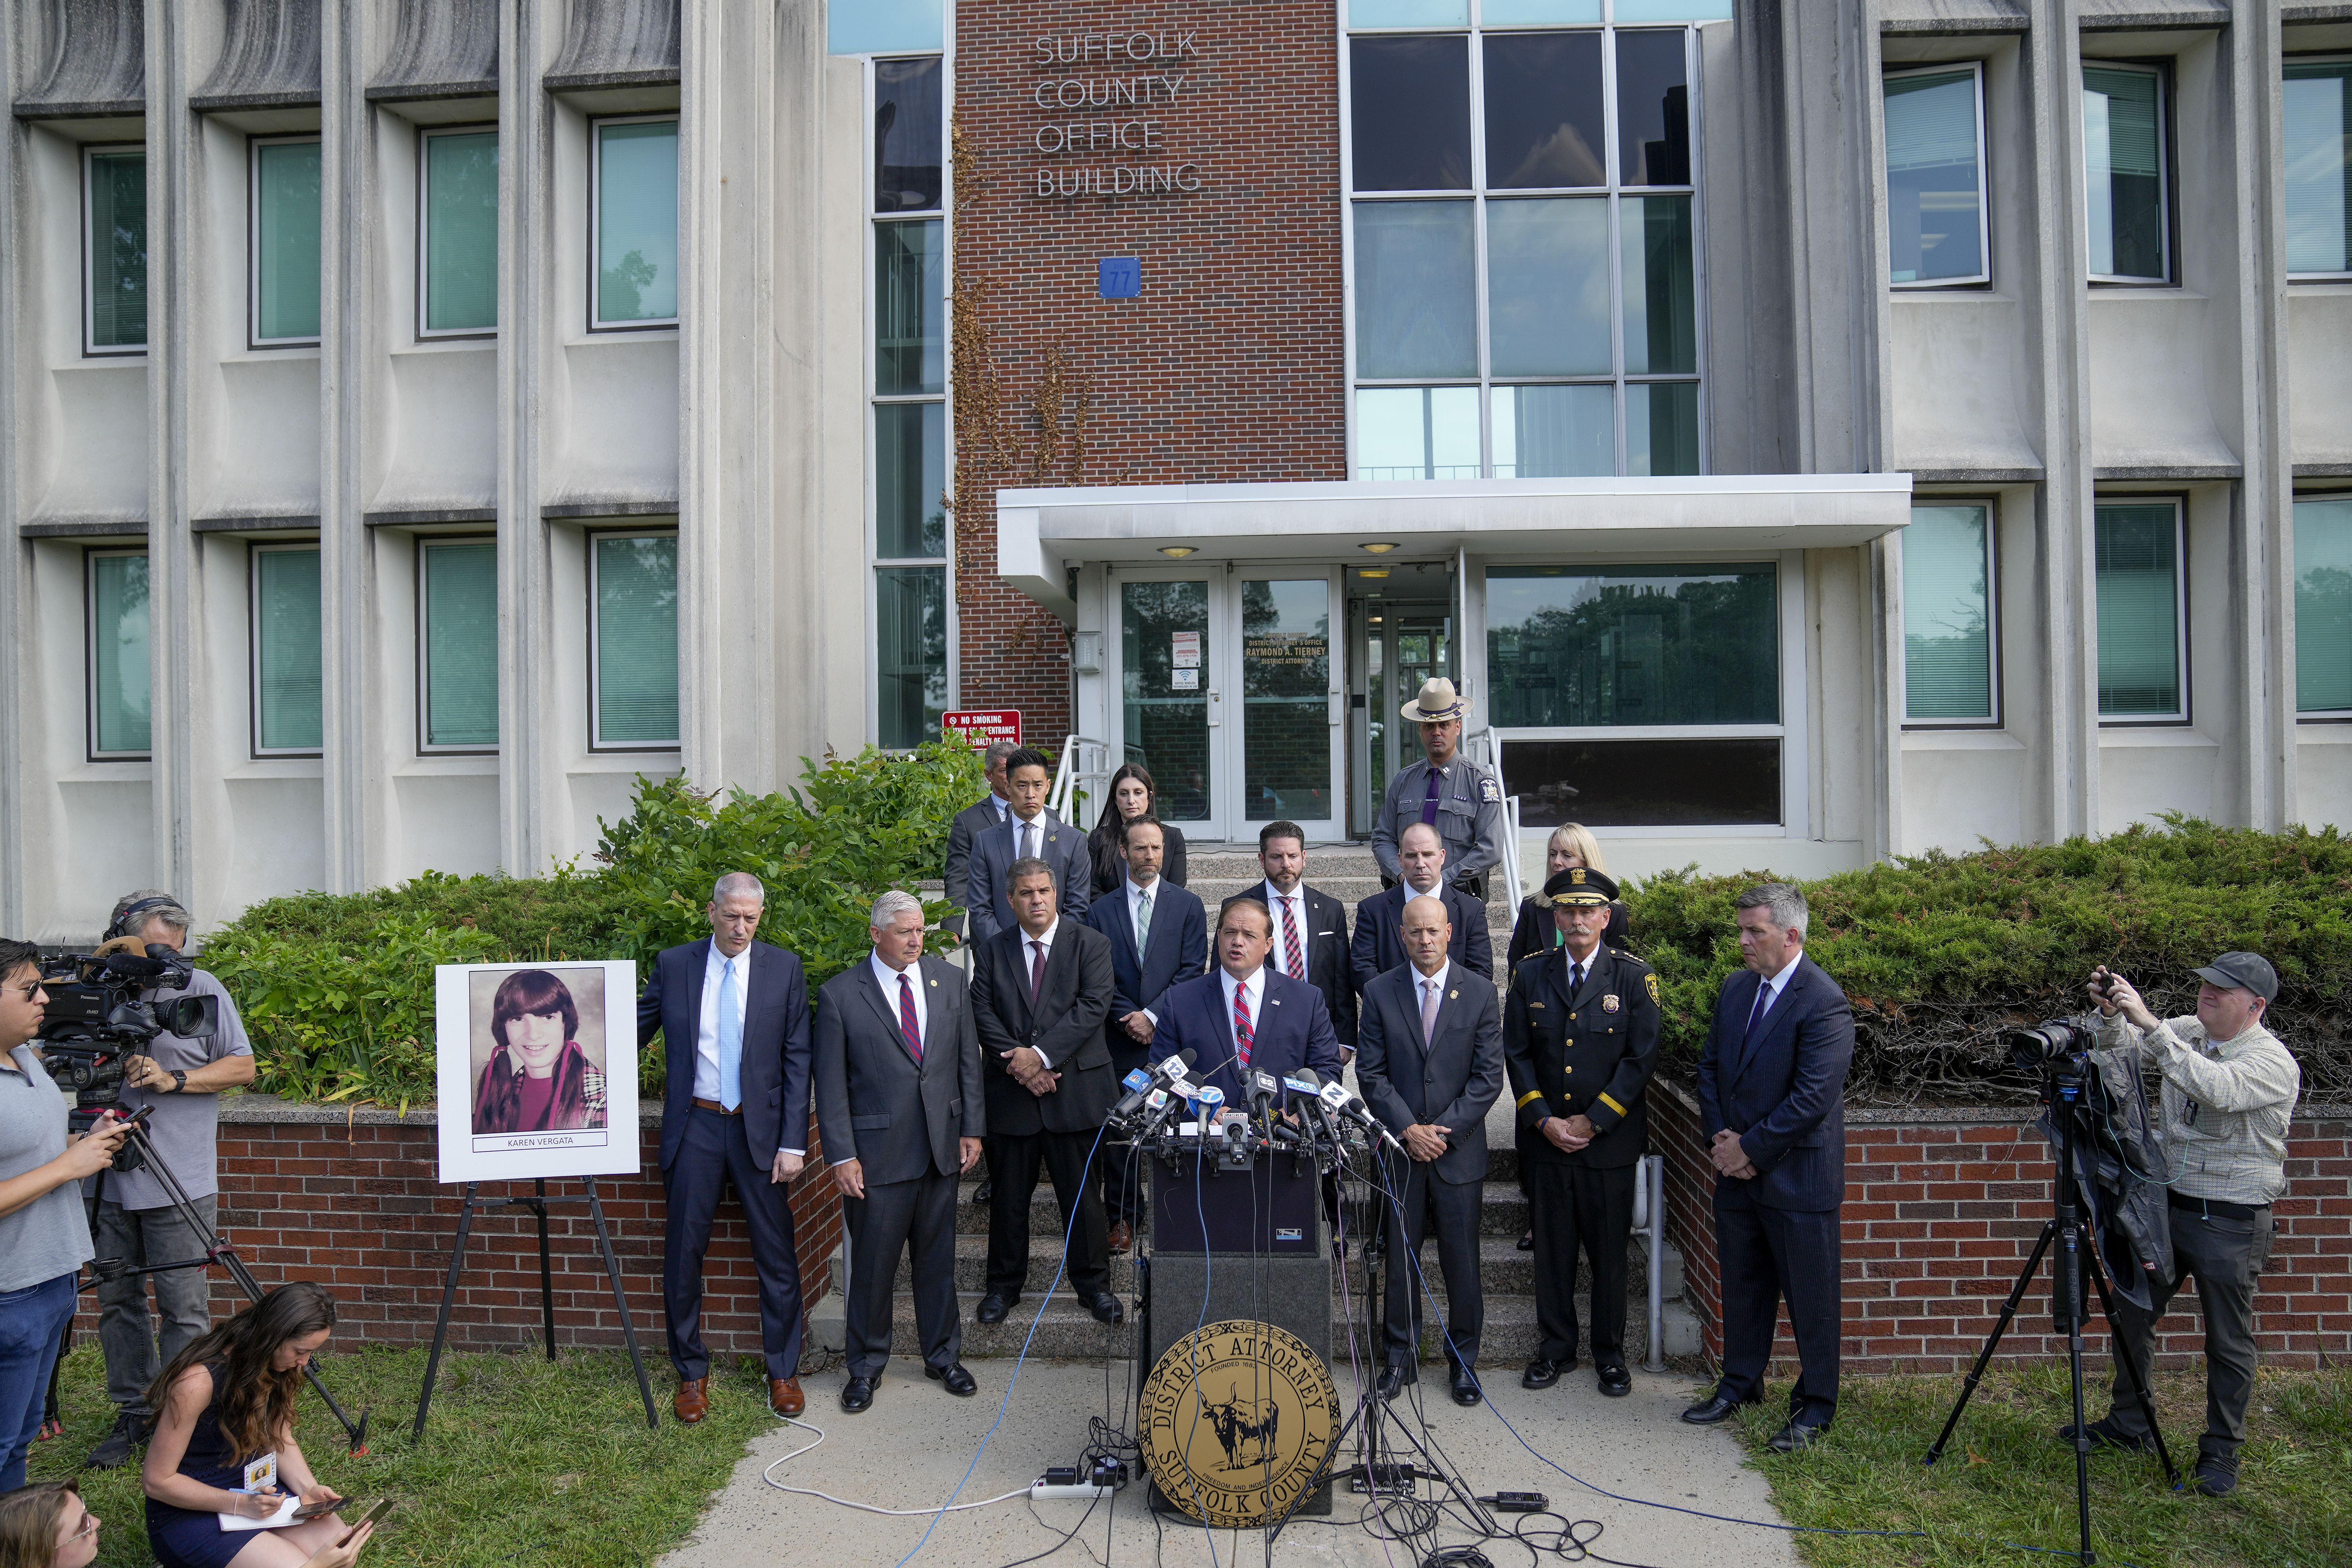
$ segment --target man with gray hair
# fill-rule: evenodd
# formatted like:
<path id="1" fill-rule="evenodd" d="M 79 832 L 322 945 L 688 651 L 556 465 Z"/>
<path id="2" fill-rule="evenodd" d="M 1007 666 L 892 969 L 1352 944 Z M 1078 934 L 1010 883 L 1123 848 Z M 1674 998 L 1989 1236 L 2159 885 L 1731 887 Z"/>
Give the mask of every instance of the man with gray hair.
<path id="1" fill-rule="evenodd" d="M 189 994 L 215 996 L 219 1025 L 211 1039 L 190 1039 L 165 1032 L 149 1042 L 147 1054 L 124 1058 L 123 1114 L 149 1110 L 148 1136 L 153 1151 L 179 1180 L 205 1226 L 216 1226 L 218 1095 L 254 1081 L 256 1060 L 232 999 L 213 974 L 197 969 L 188 986 L 154 992 L 158 1003 Z M 109 1395 L 118 1414 L 111 1428 L 87 1458 L 91 1468 L 110 1468 L 124 1463 L 152 1427 L 148 1388 L 176 1352 L 210 1328 L 208 1270 L 195 1268 L 103 1277 L 96 1289 Z M 90 1224 L 97 1258 L 120 1259 L 132 1270 L 204 1258 L 205 1241 L 185 1224 L 154 1172 L 144 1167 L 129 1173 L 106 1171 L 89 1182 Z M 114 906 L 107 938 L 182 949 L 194 921 L 185 907 L 169 892 L 145 888 L 124 895 Z M 156 1318 L 151 1320 L 146 1293 L 152 1278 Z"/>
<path id="2" fill-rule="evenodd" d="M 1801 891 L 1788 883 L 1761 883 L 1733 901 L 1744 970 L 1725 981 L 1697 1073 L 1701 1136 L 1716 1172 L 1714 1195 L 1724 1333 L 1723 1373 L 1712 1394 L 1682 1413 L 1685 1423 L 1714 1426 L 1729 1418 L 1740 1405 L 1758 1403 L 1783 1294 L 1799 1352 L 1801 1373 L 1791 1392 L 1790 1416 L 1769 1442 L 1782 1453 L 1803 1448 L 1827 1431 L 1835 1409 L 1842 1337 L 1840 1210 L 1845 1191 L 1843 1092 L 1855 1039 L 1851 1009 L 1841 989 L 1802 951 L 1810 915 Z"/>

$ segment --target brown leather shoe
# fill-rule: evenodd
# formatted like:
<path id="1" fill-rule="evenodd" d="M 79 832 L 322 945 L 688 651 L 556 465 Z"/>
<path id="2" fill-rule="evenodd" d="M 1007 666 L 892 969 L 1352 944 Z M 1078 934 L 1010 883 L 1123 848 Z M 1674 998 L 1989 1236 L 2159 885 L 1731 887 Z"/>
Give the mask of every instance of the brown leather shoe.
<path id="1" fill-rule="evenodd" d="M 1133 1244 L 1132 1229 L 1127 1221 L 1121 1219 L 1112 1224 L 1108 1236 L 1108 1250 L 1115 1253 L 1127 1253 Z"/>
<path id="2" fill-rule="evenodd" d="M 803 1394 L 797 1379 L 793 1378 L 771 1378 L 770 1383 L 772 1410 L 780 1416 L 797 1417 L 802 1414 L 804 1407 Z"/>
<path id="3" fill-rule="evenodd" d="M 708 1412 L 707 1378 L 681 1380 L 673 1402 L 674 1416 L 682 1425 L 694 1425 L 702 1421 Z"/>

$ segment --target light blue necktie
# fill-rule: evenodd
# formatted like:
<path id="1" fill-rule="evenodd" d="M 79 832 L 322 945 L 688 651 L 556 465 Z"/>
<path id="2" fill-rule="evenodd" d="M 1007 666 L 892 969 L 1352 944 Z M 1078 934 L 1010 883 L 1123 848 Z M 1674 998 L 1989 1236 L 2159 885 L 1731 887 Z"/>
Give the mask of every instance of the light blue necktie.
<path id="1" fill-rule="evenodd" d="M 719 1077 L 719 1100 L 731 1112 L 740 1104 L 741 1024 L 738 985 L 732 958 L 724 961 L 717 1006 L 718 1012 L 716 1031 Z"/>

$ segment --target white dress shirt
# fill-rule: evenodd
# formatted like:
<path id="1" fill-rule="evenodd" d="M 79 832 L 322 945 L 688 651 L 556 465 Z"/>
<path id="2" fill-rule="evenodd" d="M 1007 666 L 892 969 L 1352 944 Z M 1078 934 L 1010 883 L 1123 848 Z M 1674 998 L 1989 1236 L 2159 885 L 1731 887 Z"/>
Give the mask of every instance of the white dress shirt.
<path id="1" fill-rule="evenodd" d="M 725 966 L 730 962 L 713 941 L 708 949 L 702 998 L 698 1024 L 694 1097 L 717 1101 L 720 1099 L 718 1047 L 718 1007 Z M 751 951 L 749 946 L 733 959 L 736 985 L 736 1024 L 739 1044 L 748 1047 L 743 1031 L 748 1010 Z M 805 1154 L 804 1147 L 784 1146 L 778 1152 L 796 1155 Z M 742 1077 L 739 1061 L 739 1086 Z"/>
<path id="2" fill-rule="evenodd" d="M 1777 1005 L 1780 996 L 1803 956 L 1801 948 L 1780 969 L 1763 979 L 1763 988 L 1769 992 L 1770 999 L 1765 1003 L 1762 1012 L 1754 1016 L 1754 1020 L 1759 1026 Z"/>
<path id="3" fill-rule="evenodd" d="M 1022 950 L 1022 975 L 1025 985 L 1031 972 L 1031 963 L 1040 956 L 1032 949 L 1032 942 L 1042 944 L 1044 950 L 1043 962 L 1050 963 L 1052 945 L 1058 933 L 1059 920 L 1057 914 L 1055 920 L 1041 936 L 1033 937 L 1024 930 L 1021 930 Z M 1053 1063 L 1044 1056 L 1043 1051 L 1033 1045 L 1029 1047 L 1036 1052 L 1042 1064 L 1050 1069 Z"/>
<path id="4" fill-rule="evenodd" d="M 1032 856 L 1042 858 L 1045 848 L 1044 828 L 1049 825 L 1047 812 L 1041 807 L 1036 816 L 1025 821 L 1007 811 L 1003 820 L 1010 822 L 1013 831 L 1013 853 L 1015 858 Z M 1034 847 L 1028 840 L 1033 833 L 1034 837 Z"/>
<path id="5" fill-rule="evenodd" d="M 1248 996 L 1247 1009 L 1253 1038 L 1264 1029 L 1264 1002 L 1266 969 L 1262 965 L 1246 977 L 1238 981 L 1221 966 L 1218 971 L 1223 1005 L 1223 1022 L 1230 1037 L 1236 987 L 1246 990 Z M 1220 1061 L 1202 1070 L 1202 1076 L 1225 1064 Z M 1238 1055 L 1231 1059 L 1238 1068 Z M 1238 1039 L 1234 1043 L 1237 1053 Z"/>
<path id="6" fill-rule="evenodd" d="M 899 990 L 898 982 L 902 972 L 892 968 L 875 952 L 869 953 L 869 964 L 881 988 L 886 1005 L 894 1022 L 899 1017 Z M 912 995 L 919 1038 L 928 1040 L 928 1014 L 925 984 L 919 961 L 909 964 L 904 972 Z"/>
<path id="7" fill-rule="evenodd" d="M 1449 977 L 1451 965 L 1449 960 L 1444 963 L 1433 976 L 1423 977 L 1416 968 L 1414 972 L 1415 994 L 1414 999 L 1417 1011 L 1426 1004 L 1427 987 L 1434 987 L 1441 1003 L 1444 995 L 1444 988 Z"/>
<path id="8" fill-rule="evenodd" d="M 1131 931 L 1139 930 L 1139 909 L 1142 898 L 1148 895 L 1153 900 L 1153 917 L 1155 923 L 1161 916 L 1161 906 L 1164 890 L 1164 879 L 1156 876 L 1147 884 L 1138 884 L 1130 874 L 1126 882 L 1124 890 Z M 1147 1007 L 1139 1009 L 1155 1027 L 1158 1022 L 1157 1015 Z M 1139 970 L 1143 955 L 1139 949 L 1138 961 Z"/>
<path id="9" fill-rule="evenodd" d="M 1269 961 L 1277 971 L 1304 981 L 1308 977 L 1304 972 L 1293 974 L 1288 968 L 1284 922 L 1284 905 L 1287 905 L 1299 939 L 1301 963 L 1307 963 L 1314 933 L 1308 929 L 1303 881 L 1287 895 L 1278 893 L 1269 880 L 1261 884 L 1260 891 L 1268 908 L 1273 922 L 1273 946 Z"/>

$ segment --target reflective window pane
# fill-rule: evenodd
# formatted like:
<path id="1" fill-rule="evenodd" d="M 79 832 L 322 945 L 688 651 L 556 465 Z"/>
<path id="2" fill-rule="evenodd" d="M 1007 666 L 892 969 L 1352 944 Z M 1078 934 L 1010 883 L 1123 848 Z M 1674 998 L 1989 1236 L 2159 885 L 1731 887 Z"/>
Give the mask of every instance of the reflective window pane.
<path id="1" fill-rule="evenodd" d="M 420 550 L 425 648 L 422 741 L 427 748 L 495 749 L 500 737 L 498 651 L 499 608 L 495 542 L 486 542 L 425 545 Z"/>
<path id="2" fill-rule="evenodd" d="M 1607 198 L 1596 197 L 1495 201 L 1487 204 L 1488 321 L 1490 373 L 1498 375 L 1606 375 L 1613 370 L 1611 326 Z"/>
<path id="3" fill-rule="evenodd" d="M 429 134 L 425 141 L 425 234 L 423 326 L 425 331 L 488 331 L 497 327 L 498 237 L 498 134 L 494 132 Z"/>
<path id="4" fill-rule="evenodd" d="M 1610 385 L 1566 385 L 1496 386 L 1492 393 L 1494 477 L 1500 479 L 1608 476 L 1616 473 L 1615 389 Z"/>
<path id="5" fill-rule="evenodd" d="M 1349 40 L 1353 187 L 1358 191 L 1468 190 L 1471 175 L 1468 58 L 1466 36 L 1357 37 Z"/>
<path id="6" fill-rule="evenodd" d="M 877 665 L 878 744 L 890 749 L 909 749 L 937 737 L 947 698 L 947 652 L 945 567 L 884 567 L 877 570 Z"/>
<path id="7" fill-rule="evenodd" d="M 1691 373 L 1696 370 L 1696 345 L 1692 199 L 1687 196 L 1624 197 L 1621 205 L 1625 370 L 1628 374 Z"/>
<path id="8" fill-rule="evenodd" d="M 1698 384 L 1692 382 L 1629 384 L 1626 389 L 1626 473 L 1637 476 L 1696 475 L 1699 468 Z"/>
<path id="9" fill-rule="evenodd" d="M 1980 279 L 1988 275 L 1983 248 L 1983 169 L 1979 136 L 1979 78 L 1974 69 L 1891 76 L 1884 85 L 1891 281 L 1898 283 Z"/>
<path id="10" fill-rule="evenodd" d="M 945 405 L 935 403 L 879 405 L 876 406 L 877 552 L 883 559 L 934 557 L 944 555 Z"/>
<path id="11" fill-rule="evenodd" d="M 2297 709 L 2304 713 L 2352 713 L 2352 498 L 2299 500 L 2294 504 Z"/>
<path id="12" fill-rule="evenodd" d="M 317 752 L 322 745 L 322 643 L 320 548 L 313 546 L 255 550 L 252 588 L 255 730 L 256 749 L 267 752 Z"/>
<path id="13" fill-rule="evenodd" d="M 2165 503 L 2100 505 L 2095 509 L 2095 589 L 2099 711 L 2102 717 L 2130 718 L 2182 717 L 2179 643 L 2179 522 L 2176 505 Z"/>
<path id="14" fill-rule="evenodd" d="M 2161 279 L 2167 276 L 2163 133 L 2159 77 L 2154 70 L 2084 65 L 2083 89 L 2090 274 L 2095 278 Z"/>
<path id="15" fill-rule="evenodd" d="M 1208 587 L 1204 580 L 1122 583 L 1120 602 L 1124 762 L 1136 763 L 1151 774 L 1158 792 L 1157 811 L 1165 821 L 1203 821 L 1210 816 L 1210 741 L 1206 690 L 1223 676 L 1211 661 L 1216 657 L 1208 635 Z"/>
<path id="16" fill-rule="evenodd" d="M 89 750 L 93 756 L 131 756 L 147 754 L 151 744 L 152 683 L 147 555 L 110 553 L 89 556 Z"/>
<path id="17" fill-rule="evenodd" d="M 876 276 L 876 391 L 886 395 L 944 391 L 944 225 L 938 220 L 875 225 Z"/>
<path id="18" fill-rule="evenodd" d="M 1626 185 L 1683 185 L 1691 184 L 1690 124 L 1685 31 L 1621 32 L 1615 34 L 1620 183 Z"/>
<path id="19" fill-rule="evenodd" d="M 1522 827 L 1547 828 L 1570 822 L 1602 827 L 1766 826 L 1781 822 L 1781 740 L 1776 737 L 1709 739 L 1506 741 L 1500 748 L 1504 787 L 1520 798 Z"/>
<path id="20" fill-rule="evenodd" d="M 596 746 L 675 746 L 679 741 L 677 650 L 677 535 L 598 536 L 593 540 Z"/>
<path id="21" fill-rule="evenodd" d="M 1606 185 L 1601 34 L 1588 32 L 1486 35 L 1483 40 L 1486 186 L 1492 190 Z"/>
<path id="22" fill-rule="evenodd" d="M 1481 478 L 1477 388 L 1463 386 L 1429 388 L 1361 388 L 1357 395 L 1357 479 L 1368 481 Z"/>
<path id="23" fill-rule="evenodd" d="M 596 319 L 599 325 L 676 321 L 677 310 L 677 124 L 673 121 L 598 125 L 597 129 Z"/>
<path id="24" fill-rule="evenodd" d="M 262 142 L 254 145 L 254 338 L 260 342 L 307 342 L 320 336 L 321 274 L 320 143 L 315 142 Z"/>
<path id="25" fill-rule="evenodd" d="M 1245 580 L 1242 583 L 1244 818 L 1251 821 L 1325 821 L 1333 817 L 1330 702 L 1329 588 L 1324 577 L 1289 581 Z"/>
<path id="26" fill-rule="evenodd" d="M 941 48 L 945 31 L 943 0 L 858 0 L 825 6 L 829 52 L 835 55 L 896 52 L 936 51 Z"/>
<path id="27" fill-rule="evenodd" d="M 878 60 L 874 65 L 876 103 L 874 138 L 877 150 L 875 210 L 881 214 L 940 209 L 943 192 L 942 65 L 938 57 L 920 59 Z"/>
<path id="28" fill-rule="evenodd" d="M 1654 22 L 1699 22 L 1733 19 L 1732 0 L 1615 0 L 1613 11 L 1614 20 L 1621 25 Z"/>
<path id="29" fill-rule="evenodd" d="M 88 348 L 96 351 L 141 348 L 147 342 L 145 153 L 143 148 L 89 153 L 87 167 Z"/>
<path id="30" fill-rule="evenodd" d="M 2352 271 L 2352 61 L 2289 62 L 2284 67 L 2283 89 L 2287 270 L 2291 273 L 2332 274 Z"/>
<path id="31" fill-rule="evenodd" d="M 1628 565 L 1594 568 L 1490 566 L 1487 576 L 1488 673 L 1495 726 L 1501 728 L 1778 722 L 1780 716 L 1775 568 L 1769 562 L 1725 565 Z"/>
<path id="32" fill-rule="evenodd" d="M 1602 18 L 1601 0 L 1485 0 L 1480 10 L 1484 26 L 1491 27 L 1539 25 L 1599 24 Z M 1623 9 L 1625 0 L 1620 0 L 1620 10 Z"/>
<path id="33" fill-rule="evenodd" d="M 1993 703 L 1988 509 L 1980 505 L 1915 506 L 1901 537 L 1906 719 L 1917 721 L 1990 721 L 1995 717 Z"/>
<path id="34" fill-rule="evenodd" d="M 1473 225 L 1475 209 L 1467 201 L 1354 203 L 1358 374 L 1370 378 L 1473 376 L 1477 374 Z"/>
<path id="35" fill-rule="evenodd" d="M 1469 0 L 1348 0 L 1348 25 L 1354 29 L 1393 28 L 1422 26 L 1467 26 Z"/>

